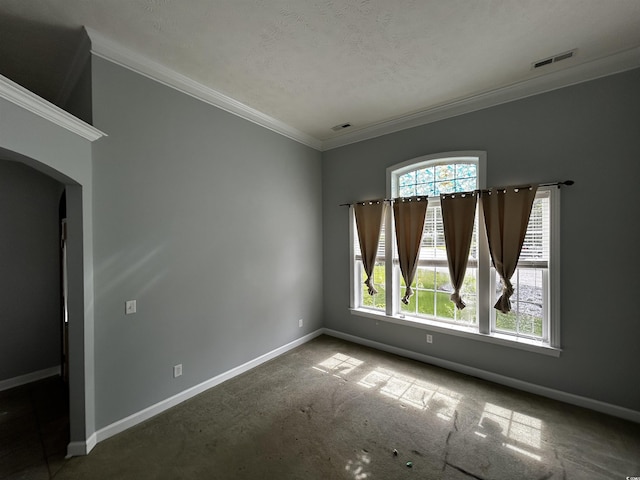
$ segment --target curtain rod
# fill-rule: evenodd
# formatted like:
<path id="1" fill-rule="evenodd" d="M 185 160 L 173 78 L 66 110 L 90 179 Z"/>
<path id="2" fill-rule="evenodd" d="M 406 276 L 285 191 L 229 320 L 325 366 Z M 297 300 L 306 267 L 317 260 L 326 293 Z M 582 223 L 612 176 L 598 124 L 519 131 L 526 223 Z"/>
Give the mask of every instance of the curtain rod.
<path id="1" fill-rule="evenodd" d="M 567 181 L 562 181 L 538 184 L 539 187 L 557 186 L 559 188 L 563 185 L 570 186 L 576 183 L 572 180 L 565 180 Z M 384 198 L 351 203 L 343 203 L 338 206 L 351 206 L 357 203 L 378 202 L 391 202 L 395 200 Z M 498 189 L 511 188 L 522 188 L 527 185 L 515 185 L 517 186 L 494 187 Z M 478 189 L 471 192 L 473 193 L 491 190 L 489 189 Z M 417 195 L 421 197 L 429 198 L 428 196 L 424 195 Z M 471 193 L 469 192 L 456 192 L 459 193 Z M 433 195 L 431 198 L 434 198 Z"/>

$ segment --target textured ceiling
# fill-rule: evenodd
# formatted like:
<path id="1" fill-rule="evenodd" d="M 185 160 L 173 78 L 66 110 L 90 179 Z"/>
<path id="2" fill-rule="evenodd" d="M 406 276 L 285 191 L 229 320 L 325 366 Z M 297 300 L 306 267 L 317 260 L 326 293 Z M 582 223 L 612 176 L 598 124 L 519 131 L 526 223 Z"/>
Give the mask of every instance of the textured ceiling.
<path id="1" fill-rule="evenodd" d="M 0 73 L 55 102 L 56 82 L 63 82 L 84 26 L 155 62 L 165 66 L 321 141 L 340 134 L 330 128 L 349 121 L 356 130 L 545 74 L 530 68 L 534 61 L 576 48 L 577 56 L 549 69 L 566 68 L 640 46 L 640 0 L 200 0 L 0 0 Z"/>

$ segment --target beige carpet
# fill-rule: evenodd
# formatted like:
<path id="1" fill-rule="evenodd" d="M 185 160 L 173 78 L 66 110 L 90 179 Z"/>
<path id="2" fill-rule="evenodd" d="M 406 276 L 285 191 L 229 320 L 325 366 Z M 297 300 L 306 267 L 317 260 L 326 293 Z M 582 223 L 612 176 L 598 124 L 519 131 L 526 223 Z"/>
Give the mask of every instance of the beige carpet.
<path id="1" fill-rule="evenodd" d="M 527 394 L 329 337 L 324 336 L 208 391 L 140 425 L 97 445 L 89 456 L 67 460 L 52 478 L 61 479 L 402 479 L 619 479 L 640 474 L 640 425 Z"/>

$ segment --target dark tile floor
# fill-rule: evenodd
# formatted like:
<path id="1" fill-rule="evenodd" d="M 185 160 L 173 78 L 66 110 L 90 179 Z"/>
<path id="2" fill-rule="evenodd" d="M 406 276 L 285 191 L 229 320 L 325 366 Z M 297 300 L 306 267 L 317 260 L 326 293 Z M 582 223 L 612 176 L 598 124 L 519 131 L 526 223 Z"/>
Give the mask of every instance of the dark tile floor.
<path id="1" fill-rule="evenodd" d="M 0 480 L 28 479 L 33 480 L 48 480 L 54 477 L 64 464 L 67 444 L 69 440 L 68 398 L 66 387 L 58 376 L 0 392 Z"/>

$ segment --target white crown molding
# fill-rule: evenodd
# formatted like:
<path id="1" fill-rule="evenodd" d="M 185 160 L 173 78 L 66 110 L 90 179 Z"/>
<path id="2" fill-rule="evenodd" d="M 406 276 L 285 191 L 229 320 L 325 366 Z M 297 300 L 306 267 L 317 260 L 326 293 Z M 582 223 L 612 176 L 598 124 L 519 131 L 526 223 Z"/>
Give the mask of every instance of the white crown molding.
<path id="1" fill-rule="evenodd" d="M 61 107 L 64 107 L 68 100 L 73 90 L 77 84 L 83 72 L 85 66 L 90 57 L 90 41 L 87 35 L 85 34 L 77 47 L 76 51 L 69 69 L 66 75 L 62 86 L 55 100 L 55 104 Z"/>
<path id="2" fill-rule="evenodd" d="M 92 43 L 92 54 L 112 62 L 214 106 L 317 150 L 321 150 L 322 146 L 321 141 L 282 122 L 219 92 L 201 84 L 167 67 L 138 54 L 111 40 L 91 28 L 85 27 Z"/>
<path id="3" fill-rule="evenodd" d="M 640 67 L 640 48 L 634 48 L 619 53 L 544 74 L 522 81 L 442 104 L 431 108 L 349 132 L 323 141 L 309 135 L 217 91 L 201 84 L 173 70 L 128 49 L 104 36 L 91 28 L 85 27 L 91 41 L 93 54 L 224 110 L 319 151 L 325 151 L 407 129 L 487 108 L 505 103 Z"/>
<path id="4" fill-rule="evenodd" d="M 322 151 L 325 151 L 407 129 L 494 106 L 607 76 L 640 67 L 640 48 L 634 48 L 619 53 L 555 71 L 529 79 L 453 101 L 415 113 L 373 125 L 335 137 L 325 140 L 322 144 Z"/>
<path id="5" fill-rule="evenodd" d="M 40 97 L 0 74 L 0 97 L 53 123 L 92 142 L 106 135 L 106 134 Z"/>

